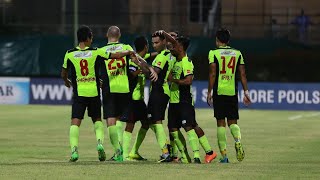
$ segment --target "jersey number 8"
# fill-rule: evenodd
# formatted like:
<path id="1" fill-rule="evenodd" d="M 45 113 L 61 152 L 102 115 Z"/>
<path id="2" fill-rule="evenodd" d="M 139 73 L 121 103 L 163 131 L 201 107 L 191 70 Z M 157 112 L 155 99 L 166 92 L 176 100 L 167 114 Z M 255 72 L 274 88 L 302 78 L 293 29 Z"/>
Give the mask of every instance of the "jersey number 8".
<path id="1" fill-rule="evenodd" d="M 88 65 L 88 61 L 83 59 L 80 61 L 80 65 L 81 71 L 82 76 L 87 76 L 89 73 Z"/>

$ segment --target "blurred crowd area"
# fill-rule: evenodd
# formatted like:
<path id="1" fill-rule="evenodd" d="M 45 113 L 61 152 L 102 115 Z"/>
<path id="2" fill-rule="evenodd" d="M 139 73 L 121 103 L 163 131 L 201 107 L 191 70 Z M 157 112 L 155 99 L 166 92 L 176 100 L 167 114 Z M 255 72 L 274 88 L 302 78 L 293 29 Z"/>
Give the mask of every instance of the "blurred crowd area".
<path id="1" fill-rule="evenodd" d="M 212 0 L 151 0 L 147 1 L 143 0 L 71 0 L 57 0 L 53 1 L 33 0 L 0 0 L 1 20 L 1 34 L 7 33 L 12 34 L 40 33 L 41 34 L 62 34 L 67 35 L 73 33 L 75 17 L 79 24 L 86 24 L 92 27 L 97 36 L 104 36 L 105 30 L 107 26 L 116 24 L 120 27 L 123 33 L 136 33 L 149 34 L 158 29 L 173 30 L 178 30 L 190 36 L 199 36 L 212 37 L 217 28 L 223 26 L 229 28 L 234 38 L 286 38 L 299 41 L 303 40 L 308 43 L 320 43 L 319 27 L 320 14 L 319 12 L 320 0 Z M 297 21 L 302 11 L 309 21 L 302 20 Z"/>

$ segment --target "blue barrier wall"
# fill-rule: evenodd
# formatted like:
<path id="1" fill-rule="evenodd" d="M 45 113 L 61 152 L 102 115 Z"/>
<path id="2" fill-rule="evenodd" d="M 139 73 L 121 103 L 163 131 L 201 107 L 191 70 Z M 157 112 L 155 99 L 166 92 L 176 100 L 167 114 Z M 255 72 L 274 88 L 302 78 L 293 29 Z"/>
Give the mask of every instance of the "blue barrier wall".
<path id="1" fill-rule="evenodd" d="M 240 108 L 280 110 L 320 110 L 320 83 L 260 83 L 253 82 L 249 83 L 250 95 L 252 103 L 249 107 L 244 107 L 242 102 L 243 96 L 243 92 L 241 89 L 238 94 L 239 100 Z M 58 78 L 0 78 L 0 104 L 71 104 L 72 96 L 72 89 L 65 88 L 63 81 Z M 208 106 L 206 102 L 207 88 L 207 81 L 195 81 L 193 84 L 193 90 L 195 105 L 196 108 L 207 108 Z M 145 89 L 147 100 L 149 88 L 147 86 Z M 239 84 L 239 90 L 243 87 Z"/>

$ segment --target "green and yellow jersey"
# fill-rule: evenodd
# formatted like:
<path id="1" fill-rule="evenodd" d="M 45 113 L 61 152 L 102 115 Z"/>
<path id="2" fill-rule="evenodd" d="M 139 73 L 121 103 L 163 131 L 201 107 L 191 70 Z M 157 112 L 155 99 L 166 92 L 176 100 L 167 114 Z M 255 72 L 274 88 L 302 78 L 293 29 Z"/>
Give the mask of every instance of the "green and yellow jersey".
<path id="1" fill-rule="evenodd" d="M 189 103 L 193 105 L 192 89 L 192 85 L 179 85 L 173 82 L 172 82 L 170 86 L 170 103 Z M 182 60 L 178 61 L 175 62 L 172 69 L 172 78 L 175 79 L 184 79 L 188 76 L 193 76 L 194 67 L 192 62 L 186 55 Z"/>
<path id="2" fill-rule="evenodd" d="M 216 78 L 215 83 L 213 89 L 213 94 L 220 95 L 233 96 L 237 95 L 237 87 L 238 89 L 237 76 L 238 66 L 240 65 L 244 65 L 245 63 L 242 55 L 240 51 L 227 46 L 224 47 L 220 47 L 214 50 L 210 50 L 208 60 L 209 58 L 209 64 L 214 63 L 216 63 Z"/>
<path id="3" fill-rule="evenodd" d="M 171 54 L 169 50 L 165 49 L 166 50 L 161 51 L 155 58 L 152 63 L 152 66 L 161 70 L 159 74 L 158 75 L 158 79 L 156 82 L 152 82 L 151 86 L 151 90 L 152 92 L 163 93 L 168 94 L 166 95 L 170 96 L 170 92 L 169 87 L 167 80 L 173 65 L 173 64 L 170 58 L 171 56 Z"/>
<path id="4" fill-rule="evenodd" d="M 105 90 L 112 93 L 129 93 L 129 82 L 128 78 L 129 58 L 128 56 L 117 59 L 109 59 L 105 60 L 104 66 L 102 68 L 101 77 L 103 81 L 104 86 L 103 84 Z M 114 53 L 123 51 L 128 50 L 133 50 L 131 46 L 129 45 L 124 44 L 120 43 L 108 43 L 108 44 L 100 49 L 105 52 Z"/>
<path id="5" fill-rule="evenodd" d="M 82 50 L 78 47 L 67 51 L 64 58 L 63 68 L 71 70 L 71 76 L 70 76 L 73 88 L 73 92 L 75 96 L 90 97 L 95 97 L 100 95 L 99 80 L 99 65 L 102 63 L 98 60 L 101 58 L 109 58 L 110 53 L 99 50 L 101 49 L 87 47 Z"/>
<path id="6" fill-rule="evenodd" d="M 146 81 L 146 77 L 143 73 L 139 73 L 137 76 L 130 79 L 130 93 L 132 93 L 132 100 L 144 100 L 144 88 Z M 140 68 L 134 63 L 130 61 L 130 65 L 129 68 L 131 72 L 134 72 L 140 70 Z"/>

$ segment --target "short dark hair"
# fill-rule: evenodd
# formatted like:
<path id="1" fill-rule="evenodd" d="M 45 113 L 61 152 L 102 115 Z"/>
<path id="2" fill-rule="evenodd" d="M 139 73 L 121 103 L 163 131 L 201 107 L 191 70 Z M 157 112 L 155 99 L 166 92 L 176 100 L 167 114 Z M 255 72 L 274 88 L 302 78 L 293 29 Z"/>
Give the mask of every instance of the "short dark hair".
<path id="1" fill-rule="evenodd" d="M 179 44 L 183 46 L 184 51 L 186 51 L 188 48 L 190 43 L 190 39 L 186 37 L 181 36 L 176 39 L 176 40 Z"/>
<path id="2" fill-rule="evenodd" d="M 77 38 L 79 42 L 85 42 L 88 38 L 92 38 L 92 31 L 88 26 L 84 25 L 82 25 L 77 31 Z"/>
<path id="3" fill-rule="evenodd" d="M 216 33 L 216 37 L 221 43 L 225 43 L 226 45 L 230 40 L 230 31 L 228 29 L 224 28 L 220 28 Z"/>
<path id="4" fill-rule="evenodd" d="M 134 45 L 137 52 L 141 52 L 144 48 L 147 44 L 148 46 L 148 42 L 145 36 L 138 36 L 134 41 Z"/>
<path id="5" fill-rule="evenodd" d="M 166 37 L 162 34 L 157 33 L 157 30 L 156 32 L 152 34 L 152 39 L 154 37 L 158 37 L 162 40 L 166 39 L 164 38 Z"/>

